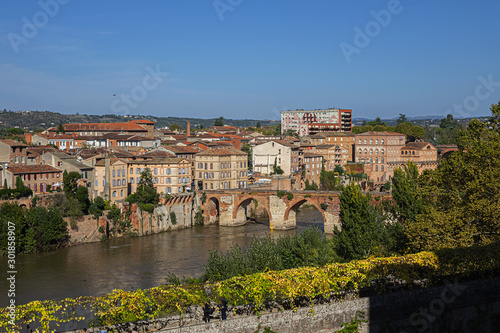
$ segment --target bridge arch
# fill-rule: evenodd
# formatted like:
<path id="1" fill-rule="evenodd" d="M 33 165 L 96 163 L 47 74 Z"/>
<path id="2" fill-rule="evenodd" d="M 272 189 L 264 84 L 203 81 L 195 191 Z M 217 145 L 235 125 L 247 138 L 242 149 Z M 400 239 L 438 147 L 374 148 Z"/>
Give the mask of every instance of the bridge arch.
<path id="1" fill-rule="evenodd" d="M 219 200 L 217 197 L 213 196 L 208 198 L 204 206 L 205 212 L 201 212 L 206 216 L 205 222 L 209 223 L 210 224 L 218 223 L 219 222 L 220 212 L 220 207 Z"/>
<path id="2" fill-rule="evenodd" d="M 322 215 L 323 223 L 325 223 L 326 219 L 324 211 L 318 203 L 313 200 L 310 200 L 310 198 L 302 197 L 298 197 L 300 198 L 295 198 L 289 203 L 288 207 L 285 212 L 284 216 L 284 220 L 287 221 L 293 221 L 294 225 L 295 224 L 296 220 L 296 217 L 297 209 L 305 203 L 309 203 L 315 207 L 321 214 Z"/>
<path id="3" fill-rule="evenodd" d="M 270 221 L 273 219 L 269 211 L 267 199 L 268 198 L 249 196 L 245 196 L 240 198 L 235 203 L 232 216 L 234 220 L 238 223 L 246 222 L 247 218 L 249 214 L 249 210 L 257 211 L 258 207 L 262 208 L 266 211 Z M 257 202 L 257 207 L 253 208 L 254 207 L 250 206 Z"/>

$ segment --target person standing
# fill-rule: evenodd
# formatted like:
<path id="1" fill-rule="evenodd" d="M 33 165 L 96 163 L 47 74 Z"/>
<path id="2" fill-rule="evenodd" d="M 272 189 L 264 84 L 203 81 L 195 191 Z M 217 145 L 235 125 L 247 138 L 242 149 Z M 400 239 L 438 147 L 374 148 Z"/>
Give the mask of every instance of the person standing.
<path id="1" fill-rule="evenodd" d="M 209 323 L 210 321 L 210 307 L 209 302 L 205 302 L 203 309 L 203 313 L 204 313 L 203 319 L 205 323 Z"/>
<path id="2" fill-rule="evenodd" d="M 226 299 L 225 298 L 221 298 L 221 307 L 220 305 L 221 318 L 222 320 L 226 320 L 227 318 L 227 305 L 228 303 Z"/>

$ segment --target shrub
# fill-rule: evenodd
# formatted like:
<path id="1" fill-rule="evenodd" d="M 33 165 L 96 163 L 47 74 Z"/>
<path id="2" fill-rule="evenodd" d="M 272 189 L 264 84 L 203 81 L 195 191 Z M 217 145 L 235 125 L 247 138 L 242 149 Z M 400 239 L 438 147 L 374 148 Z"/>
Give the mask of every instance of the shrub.
<path id="1" fill-rule="evenodd" d="M 289 193 L 288 192 L 287 197 L 290 202 L 294 197 L 295 196 L 291 193 Z"/>
<path id="2" fill-rule="evenodd" d="M 324 203 L 321 203 L 320 205 L 323 210 L 326 210 L 328 208 L 328 204 Z"/>
<path id="3" fill-rule="evenodd" d="M 140 204 L 140 208 L 143 210 L 148 212 L 151 213 L 154 211 L 155 205 L 151 203 L 146 203 L 148 204 Z"/>
<path id="4" fill-rule="evenodd" d="M 174 225 L 178 224 L 177 223 L 176 219 L 176 215 L 175 212 L 171 212 L 170 215 L 171 223 Z"/>
<path id="5" fill-rule="evenodd" d="M 278 190 L 277 195 L 281 200 L 283 197 L 286 193 L 285 191 L 279 191 Z"/>

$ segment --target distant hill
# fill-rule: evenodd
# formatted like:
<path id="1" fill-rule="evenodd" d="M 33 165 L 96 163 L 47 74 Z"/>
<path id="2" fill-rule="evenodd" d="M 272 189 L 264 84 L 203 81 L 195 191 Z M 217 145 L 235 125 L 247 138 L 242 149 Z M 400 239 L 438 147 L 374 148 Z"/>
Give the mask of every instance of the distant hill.
<path id="1" fill-rule="evenodd" d="M 171 124 L 175 123 L 185 129 L 188 121 L 191 123 L 191 128 L 196 128 L 201 125 L 205 128 L 214 125 L 215 119 L 190 118 L 176 117 L 163 117 L 136 115 L 130 115 L 124 116 L 112 114 L 100 115 L 72 114 L 64 114 L 48 111 L 9 111 L 5 110 L 0 112 L 0 127 L 7 128 L 18 127 L 30 131 L 37 129 L 44 129 L 66 123 L 97 123 L 124 122 L 136 119 L 146 119 L 156 122 L 155 128 L 169 127 Z M 260 122 L 261 126 L 273 126 L 281 123 L 276 120 L 256 120 L 248 119 L 242 120 L 224 119 L 224 125 L 229 125 L 237 127 L 243 127 L 256 126 L 257 122 Z"/>

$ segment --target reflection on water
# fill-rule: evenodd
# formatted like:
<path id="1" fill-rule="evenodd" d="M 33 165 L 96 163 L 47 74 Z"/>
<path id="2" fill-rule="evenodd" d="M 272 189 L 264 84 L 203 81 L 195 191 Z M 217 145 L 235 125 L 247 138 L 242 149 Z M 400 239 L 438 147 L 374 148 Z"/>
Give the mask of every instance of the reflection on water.
<path id="1" fill-rule="evenodd" d="M 106 242 L 81 245 L 47 253 L 16 256 L 16 304 L 23 304 L 35 300 L 73 298 L 84 295 L 98 296 L 116 289 L 123 289 L 127 290 L 149 288 L 164 283 L 167 272 L 172 272 L 179 276 L 192 276 L 199 277 L 203 272 L 204 265 L 209 255 L 209 250 L 215 249 L 224 251 L 229 249 L 233 243 L 243 246 L 249 246 L 253 237 L 289 235 L 299 232 L 316 223 L 322 228 L 322 214 L 314 208 L 304 208 L 297 215 L 297 230 L 270 232 L 268 224 L 253 223 L 237 227 L 202 226 L 143 237 L 120 239 L 112 239 Z M 6 292 L 0 295 L 0 307 L 6 306 L 8 301 Z M 0 289 L 6 291 L 8 287 L 6 279 L 2 279 Z M 2 267 L 7 267 L 7 258 L 3 257 L 0 261 Z"/>

